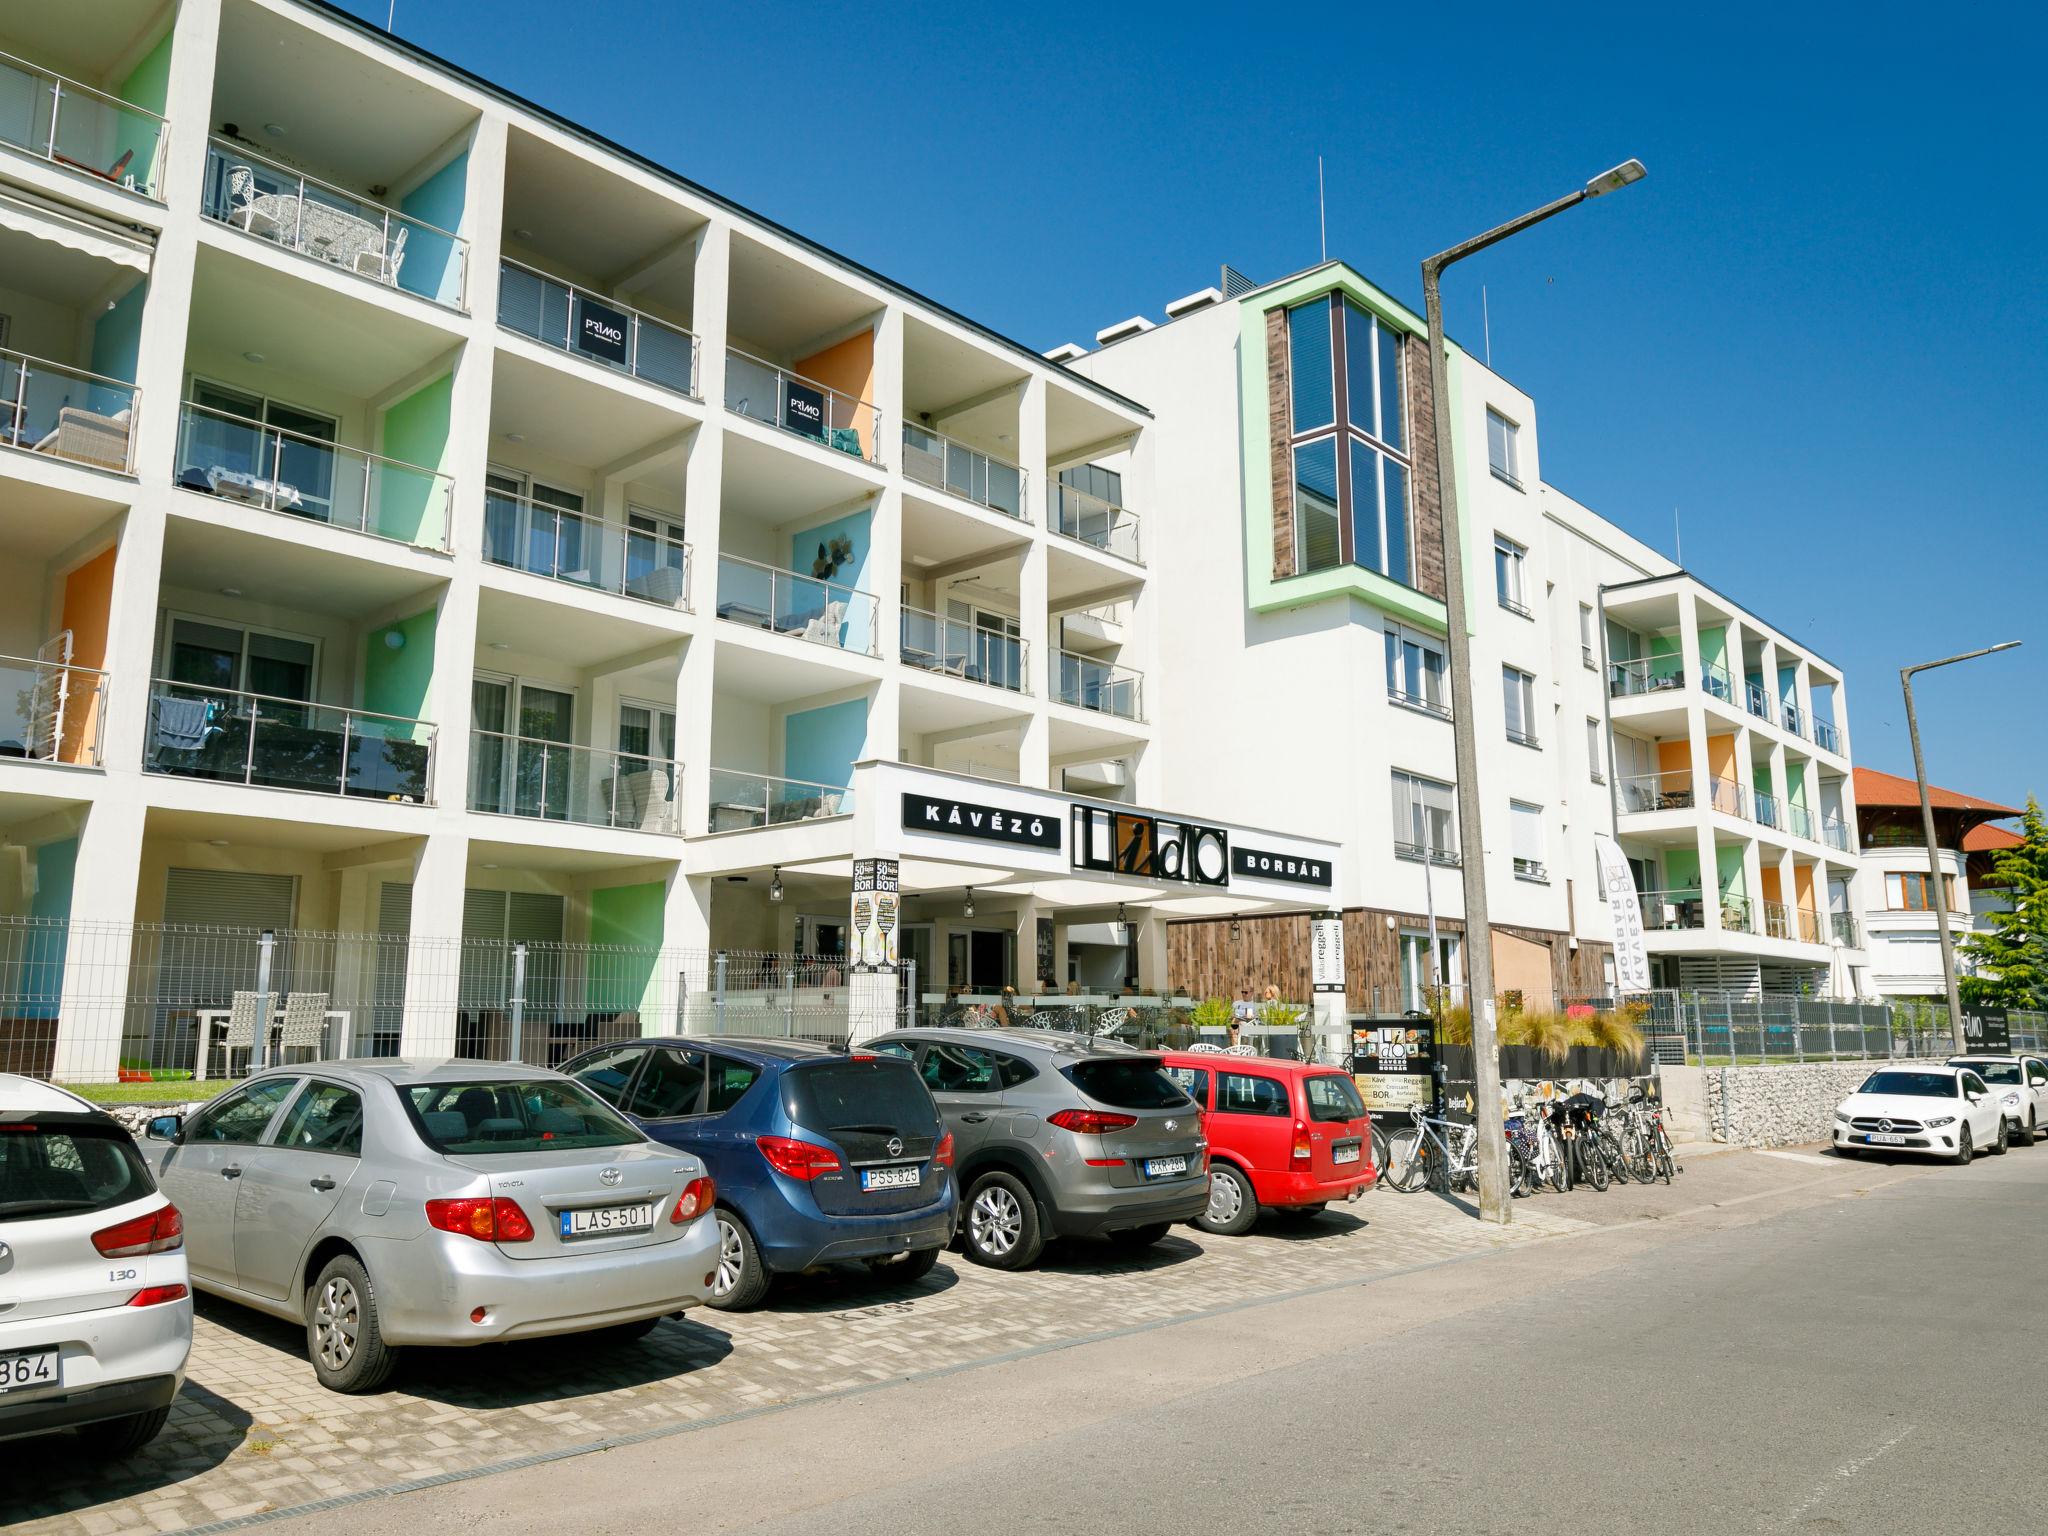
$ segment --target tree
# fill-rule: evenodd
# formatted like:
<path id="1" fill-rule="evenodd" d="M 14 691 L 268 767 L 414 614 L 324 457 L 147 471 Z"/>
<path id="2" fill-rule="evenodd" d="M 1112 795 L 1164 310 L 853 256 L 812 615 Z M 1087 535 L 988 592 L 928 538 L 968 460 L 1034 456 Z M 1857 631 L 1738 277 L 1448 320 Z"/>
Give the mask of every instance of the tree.
<path id="1" fill-rule="evenodd" d="M 1965 1006 L 2000 1006 L 2023 1009 L 2048 1009 L 2048 824 L 2035 797 L 2029 796 L 2022 820 L 2022 842 L 1995 855 L 1991 882 L 2004 888 L 2010 908 L 1988 916 L 1988 931 L 1967 938 L 1962 948 L 1975 972 L 1960 981 Z"/>

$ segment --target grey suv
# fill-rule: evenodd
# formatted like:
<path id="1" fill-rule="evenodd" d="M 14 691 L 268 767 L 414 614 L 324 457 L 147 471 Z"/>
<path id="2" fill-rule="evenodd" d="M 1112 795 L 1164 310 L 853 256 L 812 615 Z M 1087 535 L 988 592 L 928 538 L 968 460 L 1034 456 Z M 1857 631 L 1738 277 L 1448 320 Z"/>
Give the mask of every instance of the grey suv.
<path id="1" fill-rule="evenodd" d="M 1048 1238 L 1102 1234 L 1127 1247 L 1144 1247 L 1164 1237 L 1172 1224 L 1203 1215 L 1208 1199 L 1207 1145 L 1198 1108 L 1162 1069 L 1160 1057 L 1111 1042 L 1038 1030 L 919 1028 L 891 1032 L 862 1048 L 914 1058 L 954 1140 L 963 1240 L 969 1257 L 993 1268 L 1016 1269 L 1031 1264 Z"/>

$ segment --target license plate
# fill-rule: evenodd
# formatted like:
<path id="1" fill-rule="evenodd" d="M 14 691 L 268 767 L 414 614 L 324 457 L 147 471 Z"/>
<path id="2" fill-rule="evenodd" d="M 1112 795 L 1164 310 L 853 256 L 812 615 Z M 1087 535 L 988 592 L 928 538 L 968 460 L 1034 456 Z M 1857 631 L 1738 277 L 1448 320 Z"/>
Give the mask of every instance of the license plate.
<path id="1" fill-rule="evenodd" d="M 55 1349 L 0 1357 L 0 1392 L 60 1385 L 59 1352 Z"/>
<path id="2" fill-rule="evenodd" d="M 1183 1156 L 1148 1159 L 1143 1163 L 1143 1173 L 1148 1178 L 1159 1178 L 1185 1174 L 1188 1170 L 1188 1159 Z"/>
<path id="3" fill-rule="evenodd" d="M 1332 1161 L 1336 1164 L 1345 1164 L 1356 1163 L 1360 1157 L 1360 1146 L 1356 1143 L 1347 1145 L 1335 1145 L 1332 1150 Z"/>
<path id="4" fill-rule="evenodd" d="M 577 1238 L 649 1230 L 653 1224 L 654 1206 L 647 1204 L 562 1211 L 560 1217 L 560 1235 L 564 1238 Z"/>
<path id="5" fill-rule="evenodd" d="M 861 1183 L 863 1191 L 873 1191 L 914 1187 L 921 1183 L 921 1168 L 916 1165 L 862 1169 Z"/>
<path id="6" fill-rule="evenodd" d="M 1897 1133 L 1870 1133 L 1864 1138 L 1867 1142 L 1877 1144 L 1905 1144 L 1909 1138 L 1905 1135 Z"/>

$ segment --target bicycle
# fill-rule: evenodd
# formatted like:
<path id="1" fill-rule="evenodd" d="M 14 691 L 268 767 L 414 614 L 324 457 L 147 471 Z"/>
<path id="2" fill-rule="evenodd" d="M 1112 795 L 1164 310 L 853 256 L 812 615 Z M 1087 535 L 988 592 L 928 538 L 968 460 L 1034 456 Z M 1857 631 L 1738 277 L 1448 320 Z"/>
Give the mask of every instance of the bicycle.
<path id="1" fill-rule="evenodd" d="M 1413 1125 L 1396 1133 L 1389 1141 L 1386 1183 L 1397 1193 L 1414 1193 L 1427 1186 L 1440 1193 L 1463 1189 L 1476 1180 L 1476 1127 L 1416 1111 Z"/>

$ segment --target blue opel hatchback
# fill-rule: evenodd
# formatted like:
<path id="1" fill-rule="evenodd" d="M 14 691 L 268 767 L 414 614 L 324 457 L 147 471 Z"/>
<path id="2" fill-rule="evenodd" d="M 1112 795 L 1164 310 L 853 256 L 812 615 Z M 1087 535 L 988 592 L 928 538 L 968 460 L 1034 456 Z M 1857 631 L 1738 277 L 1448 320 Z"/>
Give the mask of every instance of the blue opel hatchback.
<path id="1" fill-rule="evenodd" d="M 898 1056 L 855 1054 L 805 1042 L 758 1039 L 643 1038 L 592 1049 L 566 1062 L 561 1069 L 621 1110 L 658 1142 L 694 1153 L 706 1163 L 716 1184 L 720 1251 L 710 1305 L 727 1311 L 750 1308 L 764 1297 L 773 1276 L 832 1262 L 864 1260 L 891 1279 L 914 1279 L 928 1272 L 954 1232 L 953 1143 L 914 1064 Z"/>

